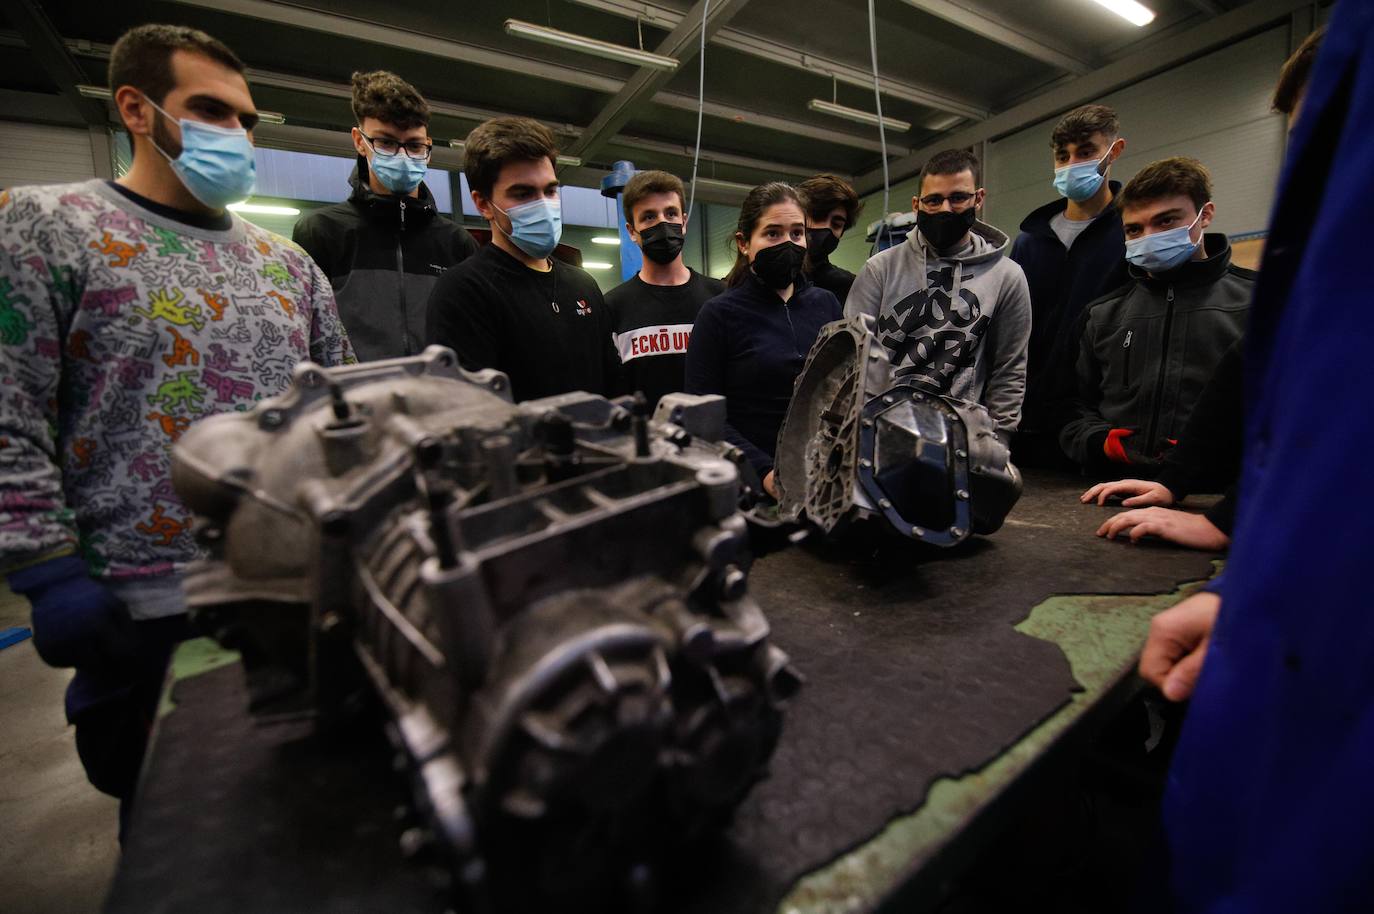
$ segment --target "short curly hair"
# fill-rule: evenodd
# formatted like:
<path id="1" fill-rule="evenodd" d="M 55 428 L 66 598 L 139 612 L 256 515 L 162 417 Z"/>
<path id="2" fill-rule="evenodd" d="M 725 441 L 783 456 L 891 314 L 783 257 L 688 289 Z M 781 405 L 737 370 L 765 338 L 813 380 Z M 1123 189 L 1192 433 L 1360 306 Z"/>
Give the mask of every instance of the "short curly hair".
<path id="1" fill-rule="evenodd" d="M 1113 140 L 1119 136 L 1120 128 L 1119 118 L 1115 110 L 1108 106 L 1097 104 L 1092 104 L 1079 107 L 1065 114 L 1056 125 L 1051 135 L 1051 149 L 1058 150 L 1070 144 L 1081 144 L 1095 134 L 1100 133 L 1109 140 Z"/>
<path id="2" fill-rule="evenodd" d="M 1199 160 L 1188 157 L 1172 157 L 1148 164 L 1133 176 L 1117 197 L 1117 203 L 1121 210 L 1171 196 L 1182 195 L 1188 196 L 1199 212 L 1205 204 L 1211 201 L 1213 191 L 1210 172 Z"/>
<path id="3" fill-rule="evenodd" d="M 409 83 L 390 71 L 379 70 L 368 72 L 354 72 L 351 77 L 352 91 L 352 110 L 357 124 L 361 126 L 365 118 L 371 117 L 404 130 L 419 127 L 428 127 L 431 111 L 423 96 Z"/>

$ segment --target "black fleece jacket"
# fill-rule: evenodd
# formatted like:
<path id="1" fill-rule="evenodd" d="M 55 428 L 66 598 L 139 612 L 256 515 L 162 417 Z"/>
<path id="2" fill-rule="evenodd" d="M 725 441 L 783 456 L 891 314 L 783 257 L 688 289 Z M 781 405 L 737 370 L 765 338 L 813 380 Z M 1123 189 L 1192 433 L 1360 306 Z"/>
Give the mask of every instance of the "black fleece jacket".
<path id="1" fill-rule="evenodd" d="M 1131 266 L 1132 282 L 1089 305 L 1084 311 L 1077 362 L 1078 395 L 1073 408 L 1074 418 L 1063 427 L 1059 438 L 1065 453 L 1090 475 L 1154 475 L 1164 452 L 1179 438 L 1200 395 L 1223 355 L 1243 334 L 1256 274 L 1230 263 L 1230 245 L 1224 233 L 1204 236 L 1207 260 L 1189 261 L 1164 275 L 1152 276 Z M 1124 442 L 1128 464 L 1108 462 L 1102 446 L 1113 428 L 1131 432 Z"/>
<path id="2" fill-rule="evenodd" d="M 293 240 L 302 246 L 328 276 L 333 287 L 340 316 L 360 362 L 415 354 L 424 347 L 427 302 L 440 274 L 475 253 L 478 246 L 467 231 L 437 211 L 432 193 L 422 181 L 416 197 L 376 194 L 368 185 L 366 160 L 362 158 L 349 180 L 352 190 L 348 200 L 316 210 L 302 217 L 293 228 Z"/>
<path id="3" fill-rule="evenodd" d="M 1024 269 L 1030 294 L 1032 317 L 1027 366 L 1026 391 L 1018 434 L 1055 434 L 1069 417 L 1064 410 L 1076 393 L 1074 366 L 1079 343 L 1075 335 L 1083 309 L 1091 302 L 1126 283 L 1129 279 L 1124 254 L 1124 233 L 1119 211 L 1109 204 L 1078 236 L 1067 250 L 1051 226 L 1052 219 L 1066 211 L 1068 200 L 1060 198 L 1029 213 L 1020 225 L 1020 233 L 1013 243 L 1010 257 Z M 1109 182 L 1114 199 L 1121 189 L 1120 182 Z"/>
<path id="4" fill-rule="evenodd" d="M 688 393 L 725 395 L 727 402 L 727 440 L 739 447 L 761 478 L 773 467 L 778 432 L 791 400 L 794 383 L 822 326 L 842 317 L 842 309 L 834 294 L 799 278 L 787 302 L 749 271 L 744 280 L 704 304 L 696 319 L 687 353 L 686 388 Z"/>
<path id="5" fill-rule="evenodd" d="M 1243 407 L 1243 340 L 1239 340 L 1225 353 L 1195 406 L 1177 446 L 1169 450 L 1164 457 L 1157 481 L 1170 490 L 1177 502 L 1194 492 L 1224 490 L 1224 497 L 1204 514 L 1220 530 L 1230 536 L 1234 524 L 1236 508 L 1236 482 L 1239 476 L 1244 436 Z"/>

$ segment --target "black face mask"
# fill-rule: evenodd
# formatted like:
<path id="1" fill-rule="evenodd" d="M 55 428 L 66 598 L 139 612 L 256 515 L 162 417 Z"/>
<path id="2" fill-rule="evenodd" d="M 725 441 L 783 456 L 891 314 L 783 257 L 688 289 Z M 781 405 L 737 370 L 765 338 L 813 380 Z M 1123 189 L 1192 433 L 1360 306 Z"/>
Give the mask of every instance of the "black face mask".
<path id="1" fill-rule="evenodd" d="M 791 241 L 785 241 L 779 244 L 762 249 L 756 255 L 751 265 L 753 271 L 761 281 L 771 288 L 781 290 L 794 283 L 801 270 L 806 254 L 806 247 Z"/>
<path id="2" fill-rule="evenodd" d="M 837 247 L 840 240 L 830 228 L 807 229 L 808 251 L 814 263 L 823 262 Z"/>
<path id="3" fill-rule="evenodd" d="M 657 264 L 667 265 L 679 256 L 684 244 L 684 226 L 678 223 L 662 221 L 640 232 L 640 246 L 644 255 Z"/>
<path id="4" fill-rule="evenodd" d="M 976 207 L 970 206 L 962 212 L 943 211 L 931 214 L 920 210 L 917 214 L 917 225 L 920 232 L 936 251 L 945 251 L 957 244 L 972 228 L 976 219 Z"/>

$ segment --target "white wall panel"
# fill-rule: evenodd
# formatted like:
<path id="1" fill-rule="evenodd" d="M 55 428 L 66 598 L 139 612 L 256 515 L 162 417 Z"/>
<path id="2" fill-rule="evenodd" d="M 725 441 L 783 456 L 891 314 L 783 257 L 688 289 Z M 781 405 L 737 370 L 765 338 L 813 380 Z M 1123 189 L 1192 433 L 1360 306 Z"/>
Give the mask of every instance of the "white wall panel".
<path id="1" fill-rule="evenodd" d="M 1096 100 L 1117 109 L 1129 147 L 1113 169 L 1112 179 L 1125 182 L 1147 163 L 1173 155 L 1191 155 L 1206 164 L 1213 176 L 1217 209 L 1216 230 L 1236 235 L 1265 230 L 1278 179 L 1285 136 L 1285 118 L 1270 111 L 1271 92 L 1288 51 L 1288 27 L 1283 25 Z M 1051 184 L 1053 168 L 1049 137 L 1059 115 L 988 144 L 984 181 L 989 193 L 983 217 L 1014 237 L 1025 214 L 1056 197 Z M 832 260 L 855 272 L 867 257 L 869 246 L 856 231 L 844 239 Z M 906 211 L 918 182 L 912 178 L 891 187 L 889 210 Z M 880 217 L 882 193 L 865 197 L 864 225 Z"/>
<path id="2" fill-rule="evenodd" d="M 86 129 L 21 123 L 5 121 L 0 123 L 4 138 L 4 154 L 0 156 L 0 187 L 73 182 L 96 177 L 90 137 Z"/>
<path id="3" fill-rule="evenodd" d="M 1233 235 L 1265 230 L 1283 155 L 1284 117 L 1270 112 L 1270 99 L 1278 72 L 1288 53 L 1287 27 L 1271 30 L 1098 100 L 1117 109 L 1128 146 L 1113 170 L 1112 178 L 1124 182 L 1149 162 L 1175 155 L 1193 156 L 1203 162 L 1213 174 L 1217 209 L 1216 229 Z M 1021 220 L 1032 208 L 1054 199 L 1049 137 L 1057 117 L 991 143 L 987 166 L 989 197 L 985 216 L 1013 236 Z"/>

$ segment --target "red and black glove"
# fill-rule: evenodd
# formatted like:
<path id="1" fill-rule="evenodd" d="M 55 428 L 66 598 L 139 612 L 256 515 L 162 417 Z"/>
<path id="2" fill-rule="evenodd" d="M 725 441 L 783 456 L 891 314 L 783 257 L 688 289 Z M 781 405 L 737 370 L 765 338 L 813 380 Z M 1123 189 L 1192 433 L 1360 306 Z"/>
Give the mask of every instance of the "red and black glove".
<path id="1" fill-rule="evenodd" d="M 1125 439 L 1130 437 L 1135 433 L 1129 429 L 1114 428 L 1108 432 L 1103 443 L 1103 452 L 1107 459 L 1115 463 L 1128 464 L 1134 463 L 1126 451 Z"/>

